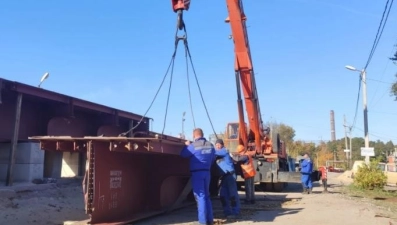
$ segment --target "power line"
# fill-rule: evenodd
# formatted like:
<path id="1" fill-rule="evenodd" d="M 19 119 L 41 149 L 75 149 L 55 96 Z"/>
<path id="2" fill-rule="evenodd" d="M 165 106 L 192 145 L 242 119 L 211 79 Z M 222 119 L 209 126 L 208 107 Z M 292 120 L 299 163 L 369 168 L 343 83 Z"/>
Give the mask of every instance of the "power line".
<path id="1" fill-rule="evenodd" d="M 373 110 L 369 111 L 369 112 L 373 113 L 388 114 L 393 115 L 397 115 L 397 112 L 389 112 L 375 111 L 371 111 Z"/>
<path id="2" fill-rule="evenodd" d="M 369 135 L 380 138 L 385 139 L 393 140 L 397 140 L 396 136 L 391 136 L 377 132 L 374 132 L 373 131 L 370 133 L 368 133 Z M 365 131 L 364 130 L 358 127 L 354 127 L 357 129 L 361 131 Z M 384 135 L 382 136 L 378 136 L 380 135 Z M 376 135 L 377 133 L 379 135 L 377 135 Z M 374 134 L 375 133 L 376 133 L 376 134 Z"/>
<path id="3" fill-rule="evenodd" d="M 389 4 L 389 0 L 387 0 L 386 3 L 378 29 L 376 34 L 375 39 L 373 44 L 369 55 L 367 61 L 363 70 L 365 72 L 367 68 L 370 63 L 378 44 L 381 37 L 383 33 L 384 28 L 387 22 L 387 21 L 390 11 L 392 5 L 394 0 L 391 0 L 390 7 Z M 360 75 L 359 84 L 359 88 L 358 95 L 357 99 L 356 104 L 355 114 L 352 127 L 355 127 L 356 119 L 357 119 L 358 105 L 360 93 L 361 86 L 362 72 Z M 386 13 L 386 18 L 385 19 L 385 15 Z M 386 10 L 387 11 L 387 15 L 386 12 Z"/>
<path id="4" fill-rule="evenodd" d="M 377 32 L 375 38 L 372 48 L 366 63 L 364 70 L 366 70 L 369 65 L 371 61 L 378 44 L 381 37 L 383 33 L 384 28 L 387 22 L 388 17 L 394 0 L 391 0 L 390 7 L 389 4 L 389 0 L 387 0 L 386 3 L 382 16 Z M 387 11 L 386 18 L 385 16 L 386 10 Z M 383 22 L 384 19 L 384 24 Z"/>
<path id="5" fill-rule="evenodd" d="M 359 78 L 359 86 L 357 96 L 355 111 L 355 113 L 353 121 L 352 127 L 355 127 L 355 125 L 357 118 L 358 109 L 360 96 L 361 84 L 361 75 Z"/>
<path id="6" fill-rule="evenodd" d="M 369 80 L 381 83 L 388 84 L 395 84 L 392 82 L 388 82 L 380 80 L 368 78 L 365 79 Z"/>
<path id="7" fill-rule="evenodd" d="M 387 60 L 386 66 L 385 67 L 382 73 L 382 75 L 380 79 L 381 80 L 382 80 L 385 74 L 387 69 L 390 62 L 390 60 Z M 371 99 L 369 105 L 372 105 L 372 103 L 374 99 L 379 88 L 379 84 L 378 84 L 375 90 L 374 94 Z M 397 45 L 397 39 L 395 44 L 394 44 L 392 49 L 389 55 L 392 56 L 394 51 L 394 49 Z M 370 80 L 372 79 L 366 78 Z"/>
<path id="8" fill-rule="evenodd" d="M 384 93 L 383 94 L 375 103 L 375 104 L 372 105 L 372 107 L 374 107 L 378 104 L 377 103 L 379 103 L 382 98 L 389 92 L 389 89 L 385 89 Z"/>

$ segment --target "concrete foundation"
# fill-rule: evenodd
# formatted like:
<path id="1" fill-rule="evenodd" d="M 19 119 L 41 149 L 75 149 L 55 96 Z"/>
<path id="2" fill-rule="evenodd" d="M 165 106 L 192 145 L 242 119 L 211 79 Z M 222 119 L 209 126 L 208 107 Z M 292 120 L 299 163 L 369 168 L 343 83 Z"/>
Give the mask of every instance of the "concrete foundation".
<path id="1" fill-rule="evenodd" d="M 35 179 L 43 179 L 44 177 L 51 178 L 72 177 L 81 176 L 84 174 L 85 154 L 74 152 L 67 152 L 45 151 L 41 150 L 38 143 L 27 142 L 29 143 L 18 143 L 17 148 L 13 174 L 13 182 L 30 182 Z M 5 182 L 8 167 L 9 157 L 11 147 L 11 143 L 0 143 L 0 182 Z"/>
<path id="2" fill-rule="evenodd" d="M 27 142 L 29 143 L 18 143 L 17 147 L 14 167 L 13 174 L 13 182 L 30 182 L 34 179 L 43 179 L 44 163 L 44 151 L 40 150 L 38 143 Z M 9 160 L 11 145 L 10 143 L 0 143 L 0 181 L 5 181 L 6 177 Z"/>

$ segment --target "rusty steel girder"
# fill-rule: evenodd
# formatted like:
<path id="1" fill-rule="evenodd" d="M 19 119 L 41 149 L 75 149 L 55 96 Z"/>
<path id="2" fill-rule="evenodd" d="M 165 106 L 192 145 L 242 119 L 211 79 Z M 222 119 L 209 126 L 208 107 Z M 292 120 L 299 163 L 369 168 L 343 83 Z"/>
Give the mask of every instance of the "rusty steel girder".
<path id="1" fill-rule="evenodd" d="M 86 212 L 90 218 L 89 224 L 124 224 L 175 209 L 184 205 L 194 203 L 193 198 L 187 198 L 191 195 L 189 161 L 179 156 L 180 151 L 184 145 L 183 140 L 170 137 L 168 139 L 150 138 L 104 137 L 84 137 L 80 138 L 44 136 L 45 137 L 30 137 L 30 139 L 40 141 L 41 150 L 52 151 L 86 151 L 87 155 L 86 170 L 83 182 L 83 188 Z"/>

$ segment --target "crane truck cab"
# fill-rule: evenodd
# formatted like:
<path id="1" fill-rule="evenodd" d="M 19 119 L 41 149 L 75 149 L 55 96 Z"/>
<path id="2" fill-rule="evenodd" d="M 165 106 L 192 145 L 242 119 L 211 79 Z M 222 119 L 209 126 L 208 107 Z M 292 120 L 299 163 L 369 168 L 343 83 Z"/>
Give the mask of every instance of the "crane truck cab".
<path id="1" fill-rule="evenodd" d="M 285 187 L 287 183 L 301 183 L 300 171 L 290 171 L 288 156 L 286 150 L 286 144 L 280 139 L 280 135 L 274 131 L 270 130 L 271 134 L 270 136 L 271 150 L 253 156 L 254 165 L 256 169 L 256 174 L 254 179 L 260 190 L 267 191 L 274 191 L 279 192 Z M 233 122 L 227 124 L 223 139 L 226 147 L 230 152 L 235 153 L 238 145 L 239 145 L 239 122 Z M 237 180 L 239 188 L 243 185 L 244 181 L 241 175 L 241 169 L 237 165 L 235 169 L 238 176 Z M 319 179 L 319 175 L 318 171 L 313 171 L 312 180 L 317 182 Z M 249 130 L 247 126 L 245 130 Z M 250 140 L 251 143 L 255 141 Z"/>

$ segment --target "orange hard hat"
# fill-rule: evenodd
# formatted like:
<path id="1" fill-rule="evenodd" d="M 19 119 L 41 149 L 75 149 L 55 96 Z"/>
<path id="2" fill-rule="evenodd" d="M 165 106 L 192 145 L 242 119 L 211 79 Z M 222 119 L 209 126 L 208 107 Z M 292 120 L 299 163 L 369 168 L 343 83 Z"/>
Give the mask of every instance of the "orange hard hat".
<path id="1" fill-rule="evenodd" d="M 238 145 L 237 148 L 237 152 L 240 153 L 244 151 L 244 146 L 242 145 Z"/>

